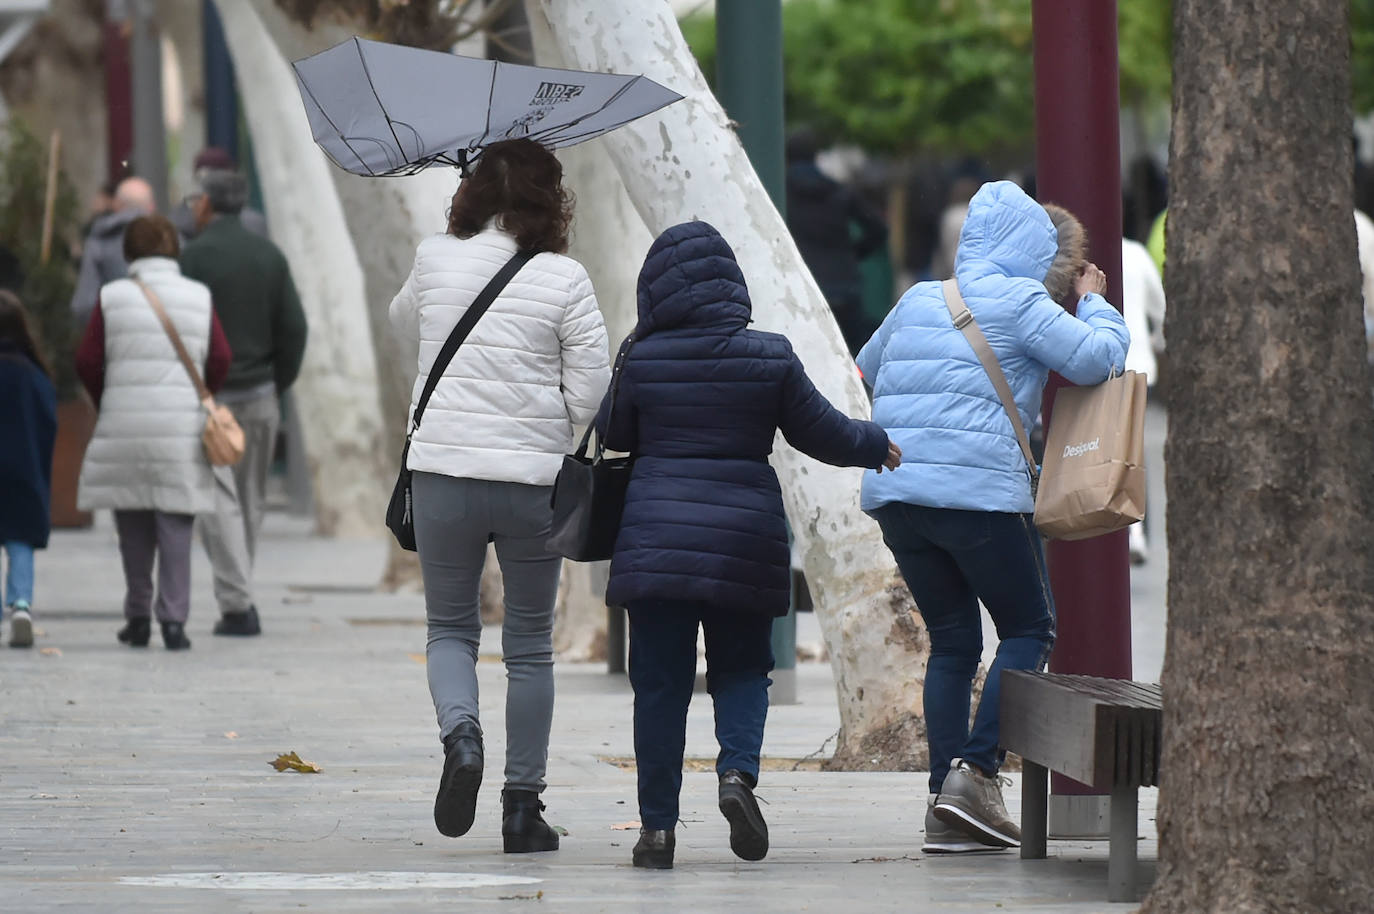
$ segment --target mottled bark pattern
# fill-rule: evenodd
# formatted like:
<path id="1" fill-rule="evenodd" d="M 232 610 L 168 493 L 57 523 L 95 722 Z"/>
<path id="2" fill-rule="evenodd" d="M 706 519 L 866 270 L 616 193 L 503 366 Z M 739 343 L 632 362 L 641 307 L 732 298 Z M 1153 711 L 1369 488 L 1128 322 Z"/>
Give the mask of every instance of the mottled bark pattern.
<path id="1" fill-rule="evenodd" d="M 1374 907 L 1374 565 L 1370 547 L 1374 508 L 1374 417 L 1363 354 L 1360 289 L 1352 215 L 1348 5 L 1327 0 L 1176 0 L 1174 104 L 1167 273 L 1171 406 L 1167 459 L 1170 549 L 1168 648 L 1164 674 L 1166 728 L 1160 817 L 1161 867 L 1147 912 L 1357 912 Z"/>

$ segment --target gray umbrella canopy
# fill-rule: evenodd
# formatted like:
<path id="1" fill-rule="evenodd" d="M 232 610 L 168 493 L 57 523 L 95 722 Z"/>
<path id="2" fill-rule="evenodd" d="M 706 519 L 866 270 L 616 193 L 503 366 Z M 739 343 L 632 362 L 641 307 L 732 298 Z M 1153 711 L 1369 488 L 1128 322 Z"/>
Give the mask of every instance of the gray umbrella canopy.
<path id="1" fill-rule="evenodd" d="M 555 149 L 590 139 L 683 98 L 646 77 L 517 65 L 355 38 L 293 64 L 314 137 L 339 168 L 363 176 L 408 175 L 435 164 L 465 167 L 485 145 L 506 139 L 529 138 Z"/>

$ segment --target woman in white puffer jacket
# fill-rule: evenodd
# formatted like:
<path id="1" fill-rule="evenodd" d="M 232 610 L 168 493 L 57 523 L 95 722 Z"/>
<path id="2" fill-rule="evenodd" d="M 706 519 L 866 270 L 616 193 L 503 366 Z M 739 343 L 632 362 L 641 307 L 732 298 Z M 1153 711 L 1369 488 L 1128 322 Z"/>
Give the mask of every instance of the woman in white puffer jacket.
<path id="1" fill-rule="evenodd" d="M 150 290 L 159 300 L 209 391 L 217 391 L 229 371 L 232 354 L 214 311 L 209 288 L 182 275 L 178 266 L 179 240 L 173 224 L 157 215 L 136 218 L 125 230 L 123 245 L 130 276 L 104 284 L 76 356 L 76 369 L 100 411 L 93 437 L 84 454 L 77 501 L 84 510 L 113 509 L 126 581 L 125 624 L 117 639 L 135 648 L 148 645 L 154 612 L 160 622 L 165 647 L 175 650 L 191 647 L 184 630 L 189 610 L 193 516 L 214 509 L 214 482 L 201 440 L 206 417 L 197 391 L 147 294 Z M 157 594 L 154 602 L 153 569 L 157 564 Z"/>
<path id="2" fill-rule="evenodd" d="M 608 385 L 610 372 L 605 328 L 586 269 L 566 255 L 572 200 L 561 185 L 562 169 L 552 152 L 527 139 L 489 145 L 453 199 L 448 232 L 421 241 L 411 274 L 389 308 L 394 327 L 421 343 L 411 413 L 445 340 L 484 287 L 519 250 L 534 252 L 499 294 L 443 372 L 411 441 L 407 466 L 413 471 L 414 523 L 425 588 L 428 625 L 427 672 L 446 756 L 435 806 L 436 828 L 448 837 L 465 834 L 472 825 L 484 761 L 475 670 L 480 636 L 479 585 L 488 542 L 493 541 L 505 581 L 503 655 L 507 671 L 505 788 L 502 793 L 505 852 L 557 850 L 559 837 L 540 815 L 553 703 L 552 625 L 562 559 L 545 548 L 552 523 L 551 490 L 563 458 L 574 446 L 574 429 L 591 420 Z"/>

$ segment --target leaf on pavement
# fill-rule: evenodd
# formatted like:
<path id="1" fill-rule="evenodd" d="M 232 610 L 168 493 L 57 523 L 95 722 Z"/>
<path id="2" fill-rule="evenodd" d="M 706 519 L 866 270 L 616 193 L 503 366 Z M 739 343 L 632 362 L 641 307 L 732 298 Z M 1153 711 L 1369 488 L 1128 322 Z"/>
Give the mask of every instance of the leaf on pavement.
<path id="1" fill-rule="evenodd" d="M 424 664 L 428 662 L 425 654 L 415 653 L 408 653 L 408 658 L 417 663 Z"/>
<path id="2" fill-rule="evenodd" d="M 228 731 L 224 733 L 224 738 L 233 740 L 238 738 L 237 732 L 233 731 Z"/>
<path id="3" fill-rule="evenodd" d="M 610 826 L 612 830 L 616 830 L 627 831 L 637 829 L 641 827 L 641 823 L 638 821 L 630 821 Z"/>
<path id="4" fill-rule="evenodd" d="M 40 655 L 51 656 L 62 656 L 62 651 L 56 647 L 44 647 L 40 649 Z"/>
<path id="5" fill-rule="evenodd" d="M 296 752 L 292 752 L 280 755 L 269 764 L 279 772 L 290 770 L 302 773 L 321 773 L 321 768 L 313 763 L 302 760 Z"/>

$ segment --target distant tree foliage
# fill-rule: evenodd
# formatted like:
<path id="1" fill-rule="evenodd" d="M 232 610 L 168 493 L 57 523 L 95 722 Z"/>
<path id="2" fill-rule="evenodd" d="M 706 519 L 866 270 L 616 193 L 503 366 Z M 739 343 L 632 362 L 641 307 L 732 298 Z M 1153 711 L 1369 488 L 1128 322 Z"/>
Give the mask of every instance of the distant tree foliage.
<path id="1" fill-rule="evenodd" d="M 894 153 L 986 154 L 1026 150 L 1031 144 L 1034 123 L 1031 0 L 790 0 L 783 5 L 786 111 L 789 124 L 810 124 L 829 136 L 854 142 L 874 152 Z M 1122 103 L 1144 105 L 1167 102 L 1170 89 L 1170 23 L 1172 0 L 1129 0 L 1119 3 Z M 709 80 L 714 76 L 715 45 L 714 18 L 697 14 L 683 21 L 683 31 Z"/>
<path id="2" fill-rule="evenodd" d="M 373 37 L 409 46 L 448 51 L 462 39 L 486 29 L 512 5 L 513 0 L 497 0 L 487 3 L 482 0 L 276 0 L 277 4 L 294 19 L 310 28 L 319 16 L 337 15 L 366 24 Z"/>
<path id="3" fill-rule="evenodd" d="M 1374 0 L 1351 0 L 1351 15 L 1350 19 L 1353 109 L 1357 115 L 1374 111 Z"/>

